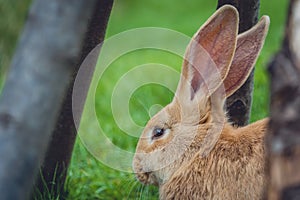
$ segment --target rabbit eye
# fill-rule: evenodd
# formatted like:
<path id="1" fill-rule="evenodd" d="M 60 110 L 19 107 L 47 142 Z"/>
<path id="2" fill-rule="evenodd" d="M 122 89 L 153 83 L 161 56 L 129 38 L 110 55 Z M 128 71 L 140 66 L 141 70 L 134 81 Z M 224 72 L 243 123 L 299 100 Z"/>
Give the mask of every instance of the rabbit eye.
<path id="1" fill-rule="evenodd" d="M 161 128 L 155 128 L 153 131 L 152 135 L 152 139 L 155 139 L 160 137 L 164 135 L 165 131 L 165 129 Z"/>

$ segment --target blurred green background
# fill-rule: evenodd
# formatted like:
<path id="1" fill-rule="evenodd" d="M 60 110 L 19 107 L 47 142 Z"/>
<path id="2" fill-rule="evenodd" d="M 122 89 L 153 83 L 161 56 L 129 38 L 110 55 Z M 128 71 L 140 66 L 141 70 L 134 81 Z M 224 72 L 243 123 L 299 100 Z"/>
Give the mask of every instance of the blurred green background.
<path id="1" fill-rule="evenodd" d="M 194 0 L 188 0 L 184 2 L 179 0 L 166 0 L 162 1 L 152 0 L 143 1 L 139 0 L 116 0 L 111 15 L 107 30 L 106 38 L 133 28 L 144 27 L 162 27 L 178 31 L 191 37 L 195 32 L 214 11 L 216 7 L 216 1 Z M 98 161 L 89 153 L 78 139 L 76 143 L 71 165 L 68 174 L 66 189 L 68 193 L 68 199 L 157 199 L 157 189 L 153 187 L 144 187 L 137 183 L 132 174 L 118 171 L 104 165 Z M 160 63 L 172 67 L 178 71 L 181 66 L 182 58 L 173 54 L 164 51 L 151 49 L 145 49 L 128 53 L 115 60 L 105 72 L 96 92 L 96 110 L 98 119 L 103 125 L 103 130 L 115 145 L 134 153 L 137 138 L 129 136 L 118 127 L 112 114 L 110 105 L 113 88 L 124 73 L 136 66 L 147 63 Z M 270 30 L 266 40 L 265 45 L 257 62 L 255 73 L 255 84 L 251 120 L 252 121 L 268 116 L 268 104 L 269 88 L 266 67 L 271 57 L 280 46 L 282 38 L 288 1 L 278 0 L 269 1 L 261 0 L 260 15 L 269 15 L 271 20 Z M 30 0 L 0 0 L 0 84 L 1 90 L 14 51 L 28 11 Z M 140 87 L 133 93 L 128 106 L 133 119 L 137 124 L 144 125 L 149 118 L 148 111 L 153 104 L 167 105 L 174 95 L 168 89 L 158 85 L 153 84 Z M 46 194 L 42 199 L 51 199 L 51 194 Z"/>

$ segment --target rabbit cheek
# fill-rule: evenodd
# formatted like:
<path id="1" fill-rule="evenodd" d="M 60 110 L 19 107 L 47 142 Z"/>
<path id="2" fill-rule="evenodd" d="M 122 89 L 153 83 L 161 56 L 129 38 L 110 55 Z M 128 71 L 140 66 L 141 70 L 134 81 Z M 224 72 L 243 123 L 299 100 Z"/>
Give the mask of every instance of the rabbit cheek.
<path id="1" fill-rule="evenodd" d="M 148 178 L 149 184 L 151 184 L 157 186 L 159 185 L 159 181 L 158 181 L 156 176 L 152 173 L 149 173 L 149 180 Z"/>

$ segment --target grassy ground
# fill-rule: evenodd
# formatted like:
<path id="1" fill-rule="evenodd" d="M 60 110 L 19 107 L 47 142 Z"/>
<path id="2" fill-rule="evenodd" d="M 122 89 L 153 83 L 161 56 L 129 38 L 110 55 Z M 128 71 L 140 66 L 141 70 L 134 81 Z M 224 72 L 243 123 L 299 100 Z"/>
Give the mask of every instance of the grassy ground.
<path id="1" fill-rule="evenodd" d="M 151 27 L 162 27 L 174 30 L 191 36 L 212 13 L 215 9 L 215 1 L 191 0 L 184 2 L 177 0 L 168 0 L 160 1 L 150 0 L 146 1 L 132 0 L 116 0 L 112 12 L 107 31 L 107 39 L 121 32 L 134 28 L 150 26 Z M 144 187 L 137 183 L 131 173 L 116 170 L 103 164 L 88 152 L 78 138 L 75 148 L 71 165 L 68 174 L 66 188 L 69 194 L 69 199 L 157 199 L 157 189 L 153 187 Z M 117 125 L 115 117 L 111 110 L 111 101 L 114 88 L 118 82 L 129 70 L 146 63 L 160 63 L 171 67 L 179 71 L 182 59 L 172 53 L 155 49 L 144 49 L 128 53 L 115 59 L 105 72 L 96 90 L 95 103 L 97 118 L 105 135 L 117 146 L 129 152 L 133 152 L 138 138 L 130 136 Z M 261 14 L 269 15 L 271 19 L 270 31 L 263 50 L 258 60 L 255 75 L 255 84 L 251 122 L 264 117 L 268 115 L 268 80 L 265 70 L 270 57 L 279 47 L 283 32 L 286 5 L 286 1 L 276 0 L 271 2 L 261 0 Z M 15 46 L 17 37 L 26 15 L 27 4 L 31 1 L 12 1 L 0 0 L 0 47 L 0 80 L 2 80 Z M 153 104 L 166 105 L 172 98 L 172 93 L 168 88 L 153 84 L 138 87 L 132 95 L 128 104 L 126 104 L 120 100 L 121 103 L 128 107 L 133 121 L 142 127 L 149 118 L 148 112 Z M 159 70 L 157 73 L 145 74 L 146 77 L 154 78 L 160 74 Z M 116 158 L 110 157 L 111 161 Z"/>

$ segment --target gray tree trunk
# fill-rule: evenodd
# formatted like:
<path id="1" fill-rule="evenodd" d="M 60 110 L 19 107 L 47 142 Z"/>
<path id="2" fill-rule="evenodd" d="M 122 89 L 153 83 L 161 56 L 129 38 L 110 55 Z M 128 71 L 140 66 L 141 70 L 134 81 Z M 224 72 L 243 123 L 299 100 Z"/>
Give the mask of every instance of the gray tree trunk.
<path id="1" fill-rule="evenodd" d="M 271 77 L 271 115 L 270 128 L 267 140 L 268 152 L 268 173 L 270 182 L 267 185 L 267 189 L 268 199 L 273 200 L 286 199 L 293 200 L 300 199 L 300 172 L 299 168 L 300 160 L 300 48 L 299 50 L 300 44 L 299 38 L 300 32 L 300 20 L 299 16 L 300 8 L 300 0 L 291 0 L 290 4 L 285 38 L 281 50 L 277 54 L 269 66 L 269 70 Z"/>
<path id="2" fill-rule="evenodd" d="M 59 118 L 56 122 L 56 125 L 51 137 L 51 141 L 49 146 L 42 166 L 41 171 L 36 183 L 36 186 L 40 193 L 51 191 L 53 196 L 62 195 L 64 190 L 64 184 L 68 168 L 72 154 L 72 152 L 76 137 L 76 130 L 73 117 L 72 108 L 72 98 L 73 86 L 77 73 L 81 64 L 88 54 L 99 44 L 104 41 L 105 32 L 112 5 L 114 0 L 98 0 L 93 10 L 94 13 L 90 19 L 83 46 L 79 62 L 72 67 L 72 79 L 68 87 L 68 91 L 65 95 L 63 105 L 60 110 Z M 97 60 L 96 57 L 93 63 L 89 63 L 90 70 L 88 70 L 90 73 L 85 81 L 81 96 L 82 106 L 81 108 L 76 108 L 76 112 L 82 113 L 83 106 L 87 93 L 89 86 Z"/>
<path id="3" fill-rule="evenodd" d="M 78 63 L 80 52 L 84 39 L 85 31 L 87 30 L 89 19 L 93 16 L 93 11 L 96 6 L 97 0 L 37 0 L 33 4 L 16 52 L 11 65 L 9 74 L 0 99 L 0 200 L 12 199 L 16 200 L 29 198 L 29 194 L 40 164 L 43 160 L 50 137 L 51 133 L 54 128 L 61 104 L 66 92 L 74 70 L 74 66 Z"/>
<path id="4" fill-rule="evenodd" d="M 229 120 L 235 125 L 239 126 L 243 126 L 248 125 L 251 111 L 252 100 L 253 82 L 254 70 L 253 70 L 244 85 L 231 96 L 226 100 Z M 218 0 L 218 8 L 226 4 L 229 4 L 234 6 L 238 9 L 239 13 L 240 20 L 239 25 L 239 34 L 249 29 L 257 23 L 259 11 L 260 1 L 258 0 Z"/>

